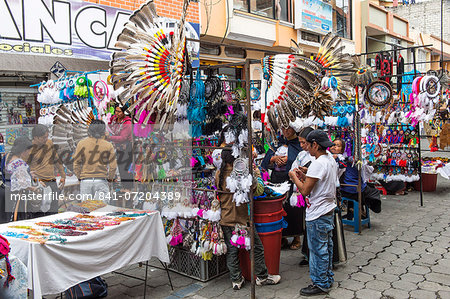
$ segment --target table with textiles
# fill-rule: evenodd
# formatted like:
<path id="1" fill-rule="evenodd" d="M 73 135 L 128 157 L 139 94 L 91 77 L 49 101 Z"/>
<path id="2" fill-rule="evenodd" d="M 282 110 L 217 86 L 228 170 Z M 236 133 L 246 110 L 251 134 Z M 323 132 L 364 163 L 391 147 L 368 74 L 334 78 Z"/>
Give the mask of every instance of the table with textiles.
<path id="1" fill-rule="evenodd" d="M 112 272 L 125 266 L 150 260 L 153 256 L 166 263 L 170 261 L 161 218 L 159 212 L 151 211 L 135 217 L 123 217 L 129 215 L 122 214 L 123 220 L 113 216 L 106 216 L 109 212 L 92 212 L 87 216 L 103 217 L 104 221 L 101 229 L 93 230 L 86 228 L 81 231 L 68 229 L 71 233 L 51 236 L 47 241 L 39 240 L 39 232 L 49 232 L 67 229 L 67 220 L 86 217 L 78 213 L 68 212 L 34 219 L 8 223 L 0 225 L 0 233 L 10 241 L 11 253 L 27 266 L 28 280 L 28 288 L 33 290 L 33 298 L 40 298 L 44 295 L 61 293 L 72 286 L 100 275 Z M 32 236 L 26 237 L 26 232 L 31 232 Z"/>

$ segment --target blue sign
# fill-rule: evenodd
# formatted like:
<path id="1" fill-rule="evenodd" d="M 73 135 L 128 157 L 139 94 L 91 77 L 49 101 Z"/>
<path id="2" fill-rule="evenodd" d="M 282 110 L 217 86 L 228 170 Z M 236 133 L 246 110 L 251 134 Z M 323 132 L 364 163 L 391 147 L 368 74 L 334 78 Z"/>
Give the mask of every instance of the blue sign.
<path id="1" fill-rule="evenodd" d="M 301 0 L 301 7 L 300 5 L 301 12 L 301 28 L 313 31 L 320 33 L 325 34 L 333 30 L 332 17 L 332 6 L 319 0 Z"/>

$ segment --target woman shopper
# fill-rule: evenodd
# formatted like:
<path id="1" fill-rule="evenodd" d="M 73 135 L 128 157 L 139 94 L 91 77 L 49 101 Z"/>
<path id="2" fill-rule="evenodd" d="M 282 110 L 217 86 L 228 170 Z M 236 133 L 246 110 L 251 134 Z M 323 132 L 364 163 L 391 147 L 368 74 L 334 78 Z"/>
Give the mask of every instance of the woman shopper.
<path id="1" fill-rule="evenodd" d="M 306 174 L 299 169 L 289 172 L 289 175 L 301 193 L 306 198 L 306 223 L 309 252 L 309 271 L 313 284 L 301 289 L 300 294 L 306 296 L 322 294 L 327 294 L 334 282 L 332 267 L 333 246 L 332 235 L 334 216 L 337 176 L 337 165 L 331 154 L 327 153 L 327 148 L 334 146 L 324 131 L 320 130 L 314 130 L 308 134 L 306 140 L 309 144 L 308 149 L 311 155 L 315 157 L 308 169 Z"/>
<path id="2" fill-rule="evenodd" d="M 293 163 L 290 170 L 294 170 L 298 168 L 302 169 L 306 173 L 308 167 L 315 158 L 311 156 L 308 150 L 308 143 L 306 140 L 307 135 L 315 129 L 310 127 L 306 127 L 301 130 L 298 137 L 300 145 L 302 150 L 298 155 L 296 159 Z M 307 232 L 305 228 L 305 216 L 306 210 L 305 212 L 306 206 L 301 208 L 302 216 L 301 222 L 303 234 L 303 240 L 302 244 L 301 251 L 304 257 L 299 264 L 301 266 L 308 266 L 309 252 L 307 238 Z M 298 193 L 295 193 L 291 196 L 297 196 Z"/>
<path id="3" fill-rule="evenodd" d="M 340 192 L 343 197 L 358 200 L 358 190 L 357 192 L 358 178 L 360 174 L 355 164 L 354 166 L 353 157 L 343 157 L 342 155 L 345 150 L 345 144 L 342 139 L 336 139 L 333 141 L 334 145 L 329 149 L 337 161 L 339 166 L 340 187 Z M 380 192 L 375 188 L 366 182 L 365 178 L 361 175 L 361 186 L 362 204 L 363 218 L 366 218 L 366 214 L 365 208 L 366 204 L 374 213 L 381 213 L 381 207 Z M 348 206 L 347 219 L 353 219 L 353 203 L 348 201 Z M 364 164 L 363 169 L 367 166 Z M 340 172 L 343 169 L 343 173 Z M 360 172 L 364 174 L 364 171 Z"/>
<path id="4" fill-rule="evenodd" d="M 262 168 L 266 170 L 272 169 L 270 182 L 275 184 L 282 183 L 289 181 L 289 171 L 301 149 L 297 134 L 293 127 L 286 128 L 282 128 L 282 132 L 281 145 L 276 150 L 271 149 L 267 152 L 261 165 Z M 288 199 L 283 206 L 283 207 L 287 214 L 285 218 L 288 224 L 287 228 L 283 229 L 282 249 L 288 245 L 287 237 L 294 237 L 294 238 L 289 248 L 293 250 L 297 250 L 301 247 L 300 236 L 303 232 L 302 217 L 303 219 L 302 211 L 300 208 L 291 206 Z M 291 191 L 287 196 L 290 196 Z"/>
<path id="5" fill-rule="evenodd" d="M 24 201 L 17 198 L 32 192 L 36 192 L 37 188 L 33 184 L 33 179 L 31 174 L 29 165 L 26 163 L 33 145 L 29 138 L 25 137 L 18 137 L 15 141 L 10 153 L 5 157 L 6 173 L 5 172 L 6 179 L 5 206 L 7 213 L 9 219 L 15 221 L 30 218 L 34 218 L 34 213 L 39 211 L 40 202 L 36 203 L 32 201 L 24 200 Z"/>
<path id="6" fill-rule="evenodd" d="M 122 106 L 116 106 L 114 115 L 109 124 L 109 130 L 110 134 L 108 138 L 113 144 L 116 150 L 117 160 L 121 183 L 123 193 L 124 192 L 130 192 L 133 188 L 133 174 L 128 171 L 133 161 L 132 140 L 132 121 L 130 117 L 125 115 L 126 108 Z"/>
<path id="7" fill-rule="evenodd" d="M 245 281 L 240 268 L 239 253 L 239 249 L 231 244 L 230 242 L 235 225 L 248 226 L 249 217 L 247 204 L 236 206 L 233 200 L 233 194 L 218 193 L 221 210 L 221 217 L 220 224 L 222 228 L 227 249 L 226 259 L 232 282 L 232 286 L 235 291 L 241 289 Z M 278 283 L 281 279 L 281 275 L 269 275 L 265 262 L 263 245 L 255 229 L 254 239 L 255 265 L 255 273 L 257 277 L 256 282 L 257 285 L 273 285 Z M 216 186 L 219 191 L 229 191 L 226 186 L 226 179 L 230 176 L 233 169 L 233 164 L 235 160 L 230 149 L 223 149 L 221 155 L 222 162 L 220 170 L 216 171 Z M 253 167 L 255 171 L 254 176 L 257 175 L 257 168 Z"/>

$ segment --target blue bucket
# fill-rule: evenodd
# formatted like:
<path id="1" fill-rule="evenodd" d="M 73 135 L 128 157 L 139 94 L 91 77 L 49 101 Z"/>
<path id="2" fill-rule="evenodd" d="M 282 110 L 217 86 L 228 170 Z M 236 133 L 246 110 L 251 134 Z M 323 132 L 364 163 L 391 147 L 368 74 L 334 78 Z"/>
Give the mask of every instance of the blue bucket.
<path id="1" fill-rule="evenodd" d="M 273 222 L 267 223 L 255 223 L 255 227 L 258 233 L 264 233 L 273 232 L 279 230 L 283 228 L 287 228 L 288 224 L 287 221 L 282 218 L 281 220 Z"/>

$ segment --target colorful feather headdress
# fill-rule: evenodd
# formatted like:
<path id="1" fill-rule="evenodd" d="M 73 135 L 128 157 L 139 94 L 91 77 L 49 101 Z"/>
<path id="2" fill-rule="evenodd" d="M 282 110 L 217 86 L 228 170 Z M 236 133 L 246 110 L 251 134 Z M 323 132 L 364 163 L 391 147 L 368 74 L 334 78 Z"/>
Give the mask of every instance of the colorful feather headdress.
<path id="1" fill-rule="evenodd" d="M 342 93 L 349 88 L 348 82 L 352 71 L 356 70 L 355 62 L 349 54 L 341 53 L 344 48 L 341 44 L 341 38 L 329 33 L 323 39 L 316 58 L 313 60 L 298 54 L 281 54 L 263 58 L 262 103 L 266 102 L 268 106 L 262 105 L 263 120 L 268 130 L 274 133 L 281 127 L 287 128 L 299 117 L 315 116 L 321 119 L 330 114 L 333 103 L 333 98 L 346 96 Z M 324 78 L 333 83 L 324 85 Z M 327 78 L 328 73 L 337 76 Z"/>
<path id="2" fill-rule="evenodd" d="M 111 80 L 115 90 L 124 87 L 123 91 L 118 96 L 123 105 L 130 101 L 128 112 L 135 110 L 137 118 L 146 110 L 147 116 L 143 123 L 148 123 L 150 117 L 162 126 L 173 123 L 182 82 L 182 79 L 186 69 L 185 62 L 186 54 L 185 21 L 189 0 L 184 0 L 183 4 L 182 17 L 175 28 L 161 28 L 153 0 L 150 0 L 133 13 L 117 40 L 116 47 L 122 50 L 113 54 L 110 66 Z"/>

